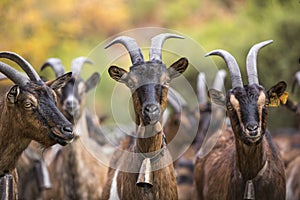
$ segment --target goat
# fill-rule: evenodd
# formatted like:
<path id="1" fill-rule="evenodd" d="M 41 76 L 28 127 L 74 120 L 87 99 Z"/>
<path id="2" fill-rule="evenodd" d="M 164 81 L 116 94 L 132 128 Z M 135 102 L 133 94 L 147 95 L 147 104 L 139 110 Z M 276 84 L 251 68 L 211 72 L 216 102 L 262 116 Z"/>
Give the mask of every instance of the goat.
<path id="1" fill-rule="evenodd" d="M 300 157 L 298 154 L 298 157 L 297 157 L 290 162 L 286 169 L 287 182 L 286 185 L 286 199 L 289 200 L 298 200 L 300 197 L 300 189 L 299 185 L 300 175 L 299 170 L 300 172 Z"/>
<path id="2" fill-rule="evenodd" d="M 286 174 L 287 178 L 286 185 L 286 199 L 289 200 L 295 200 L 300 199 L 300 172 L 299 174 L 300 168 L 300 143 L 299 130 L 297 130 L 296 133 L 287 135 L 283 135 L 275 137 L 275 141 L 278 145 L 285 163 L 286 169 Z M 296 118 L 299 122 L 299 103 L 294 103 L 291 99 L 290 101 L 288 98 L 286 107 L 290 110 L 295 113 L 296 117 Z M 300 72 L 295 73 L 295 79 L 293 83 L 292 90 L 293 93 L 295 85 L 296 82 L 300 83 Z"/>
<path id="3" fill-rule="evenodd" d="M 145 62 L 140 49 L 134 39 L 126 36 L 121 36 L 116 38 L 105 47 L 107 48 L 116 43 L 120 43 L 125 46 L 129 53 L 133 64 L 130 68 L 129 72 L 116 66 L 111 66 L 108 71 L 111 78 L 119 82 L 124 83 L 131 90 L 134 108 L 136 128 L 135 138 L 122 147 L 123 151 L 116 151 L 108 173 L 108 179 L 104 188 L 102 199 L 178 199 L 175 174 L 170 154 L 164 140 L 164 134 L 161 127 L 162 119 L 162 115 L 166 107 L 167 102 L 168 86 L 171 80 L 183 73 L 186 69 L 189 61 L 185 58 L 181 58 L 168 68 L 162 61 L 161 49 L 165 40 L 169 38 L 181 38 L 183 37 L 173 34 L 166 33 L 157 35 L 151 39 L 150 57 L 150 61 Z"/>
<path id="4" fill-rule="evenodd" d="M 86 95 L 90 90 L 96 86 L 99 81 L 100 77 L 98 73 L 93 73 L 89 79 L 85 81 L 81 78 L 80 73 L 82 67 L 84 63 L 92 64 L 91 61 L 84 57 L 79 57 L 73 60 L 71 70 L 73 74 L 72 79 L 58 92 L 58 106 L 63 114 L 74 124 L 76 137 L 72 145 L 63 149 L 54 148 L 53 150 L 49 150 L 44 153 L 45 161 L 49 166 L 50 176 L 52 187 L 47 190 L 37 191 L 37 193 L 29 192 L 27 191 L 32 191 L 36 188 L 26 188 L 22 190 L 27 194 L 23 194 L 29 199 L 35 199 L 38 197 L 42 197 L 45 199 L 55 198 L 53 199 L 99 199 L 102 191 L 106 175 L 107 167 L 98 161 L 91 153 L 89 148 L 93 148 L 96 152 L 103 152 L 105 147 L 100 146 L 105 144 L 104 136 L 99 134 L 101 131 L 98 125 L 90 123 L 93 117 L 85 108 L 85 103 Z M 50 58 L 42 65 L 41 70 L 43 70 L 47 67 L 50 66 L 58 77 L 66 71 L 59 58 Z M 96 130 L 97 142 L 89 137 L 92 130 Z"/>
<path id="5" fill-rule="evenodd" d="M 258 50 L 271 42 L 272 40 L 256 44 L 250 50 L 247 56 L 247 65 L 248 85 L 243 86 L 241 75 L 237 62 L 231 54 L 223 50 L 213 50 L 205 56 L 216 55 L 220 56 L 225 60 L 231 76 L 232 88 L 228 92 L 226 98 L 221 92 L 211 89 L 210 95 L 214 103 L 226 105 L 228 115 L 230 119 L 232 129 L 234 134 L 235 140 L 231 145 L 219 148 L 218 144 L 207 156 L 201 158 L 197 156 L 195 166 L 195 181 L 198 200 L 199 199 L 285 199 L 285 175 L 284 166 L 278 151 L 273 143 L 270 133 L 266 128 L 267 122 L 267 107 L 269 103 L 271 95 L 275 93 L 279 98 L 286 89 L 286 82 L 280 82 L 274 86 L 267 92 L 259 83 L 257 73 L 256 61 Z M 218 143 L 225 142 L 219 140 Z"/>
<path id="6" fill-rule="evenodd" d="M 180 94 L 173 90 L 169 90 L 168 103 L 174 110 L 167 122 L 165 129 L 167 143 L 173 142 L 175 150 L 178 151 L 178 147 L 184 147 L 189 146 L 179 159 L 174 162 L 174 164 L 177 176 L 177 182 L 179 199 L 192 199 L 193 193 L 194 165 L 194 160 L 196 152 L 199 150 L 209 128 L 211 117 L 211 103 L 207 101 L 207 94 L 205 74 L 202 72 L 198 74 L 197 83 L 197 88 L 198 104 L 196 109 L 190 110 L 187 103 L 184 98 L 180 96 Z M 220 90 L 222 90 L 226 74 L 226 70 L 219 70 L 214 78 L 213 88 Z M 186 136 L 188 132 L 190 136 Z M 170 149 L 171 153 L 172 155 L 172 149 Z M 187 137 L 194 137 L 192 138 L 186 138 Z M 195 132 L 197 132 L 195 137 Z"/>
<path id="7" fill-rule="evenodd" d="M 15 83 L 2 98 L 0 106 L 1 113 L 0 120 L 0 149 L 1 155 L 0 159 L 1 199 L 13 199 L 17 198 L 17 177 L 15 169 L 17 161 L 20 156 L 32 140 L 39 142 L 46 148 L 58 143 L 62 145 L 66 145 L 72 141 L 74 137 L 72 124 L 63 116 L 56 106 L 56 91 L 62 87 L 71 77 L 71 72 L 59 77 L 55 80 L 45 84 L 31 65 L 23 58 L 17 54 L 12 52 L 0 52 L 0 58 L 6 58 L 16 63 L 25 71 L 29 78 L 25 78 L 22 74 L 7 64 L 0 62 L 0 69 L 3 74 Z M 14 179 L 14 184 L 6 185 Z M 14 177 L 10 176 L 13 172 Z M 14 189 L 10 188 L 12 185 Z"/>

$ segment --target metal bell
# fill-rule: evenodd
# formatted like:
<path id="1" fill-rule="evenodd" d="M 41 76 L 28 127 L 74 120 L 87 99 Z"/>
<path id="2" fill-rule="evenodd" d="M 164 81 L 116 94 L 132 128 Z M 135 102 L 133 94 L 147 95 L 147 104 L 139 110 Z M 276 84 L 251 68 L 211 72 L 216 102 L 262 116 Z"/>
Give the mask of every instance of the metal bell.
<path id="1" fill-rule="evenodd" d="M 151 162 L 150 158 L 145 158 L 142 163 L 140 169 L 138 179 L 136 183 L 136 185 L 140 187 L 149 188 L 153 187 L 153 175 L 152 171 Z"/>
<path id="2" fill-rule="evenodd" d="M 4 176 L 0 178 L 0 199 L 3 200 L 8 200 L 13 199 L 13 176 L 11 174 L 8 174 L 4 175 Z"/>
<path id="3" fill-rule="evenodd" d="M 35 167 L 37 174 L 37 176 L 39 187 L 41 190 L 46 189 L 51 189 L 52 187 L 52 186 L 48 170 L 46 165 L 44 161 L 43 160 L 39 160 L 36 164 Z"/>
<path id="4" fill-rule="evenodd" d="M 248 180 L 246 184 L 246 185 L 244 193 L 244 199 L 247 200 L 245 199 L 249 200 L 253 200 L 255 199 L 255 195 L 253 182 L 252 180 Z"/>

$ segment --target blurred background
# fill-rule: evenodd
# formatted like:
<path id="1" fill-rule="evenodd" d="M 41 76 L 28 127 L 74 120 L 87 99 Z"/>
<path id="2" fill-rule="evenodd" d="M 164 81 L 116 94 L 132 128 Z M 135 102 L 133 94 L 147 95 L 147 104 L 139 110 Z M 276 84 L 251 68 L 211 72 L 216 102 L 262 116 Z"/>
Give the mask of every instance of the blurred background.
<path id="1" fill-rule="evenodd" d="M 48 57 L 59 57 L 68 70 L 72 59 L 79 56 L 87 56 L 93 48 L 106 39 L 118 33 L 131 29 L 143 27 L 161 27 L 174 30 L 191 38 L 200 44 L 207 52 L 214 49 L 225 49 L 234 55 L 240 65 L 244 78 L 246 55 L 253 44 L 266 40 L 273 39 L 274 43 L 263 50 L 258 59 L 258 70 L 260 82 L 267 90 L 281 80 L 287 81 L 288 87 L 288 92 L 290 92 L 295 73 L 300 70 L 298 62 L 300 55 L 300 4 L 298 0 L 253 0 L 249 1 L 243 0 L 166 0 L 162 1 L 148 0 L 89 0 L 83 1 L 79 0 L 49 1 L 29 0 L 17 1 L 1 0 L 0 5 L 0 51 L 14 51 L 25 58 L 38 70 Z M 272 129 L 296 127 L 299 122 L 296 121 L 295 114 L 283 107 L 270 109 L 270 116 L 269 125 Z M 296 87 L 295 94 L 290 94 L 290 98 L 296 102 L 300 101 L 300 88 Z M 223 60 L 219 58 L 212 58 L 219 68 L 226 68 Z M 189 72 L 185 75 L 191 82 L 195 82 L 196 74 Z M 101 113 L 101 105 L 96 105 L 97 113 Z M 226 88 L 230 87 L 230 81 L 226 80 Z M 108 95 L 104 91 L 96 95 Z M 204 58 L 200 56 L 195 60 Z"/>

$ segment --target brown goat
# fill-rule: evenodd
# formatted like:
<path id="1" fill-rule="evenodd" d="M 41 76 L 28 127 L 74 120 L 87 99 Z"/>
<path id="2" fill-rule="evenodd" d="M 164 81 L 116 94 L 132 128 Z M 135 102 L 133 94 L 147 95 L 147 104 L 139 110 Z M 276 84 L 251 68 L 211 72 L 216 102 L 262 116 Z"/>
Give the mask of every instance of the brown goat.
<path id="1" fill-rule="evenodd" d="M 111 162 L 111 167 L 108 174 L 108 179 L 104 189 L 102 199 L 178 199 L 175 175 L 171 157 L 164 140 L 164 134 L 161 127 L 162 119 L 162 115 L 166 107 L 167 102 L 168 86 L 171 80 L 185 71 L 188 65 L 187 58 L 181 58 L 167 69 L 165 65 L 162 61 L 161 49 L 164 42 L 167 38 L 182 38 L 174 34 L 166 34 L 158 35 L 152 38 L 152 42 L 150 50 L 150 61 L 145 62 L 141 51 L 136 42 L 133 38 L 122 36 L 117 38 L 107 45 L 108 47 L 116 43 L 121 43 L 126 47 L 131 57 L 132 65 L 129 72 L 115 66 L 109 67 L 109 73 L 112 78 L 117 81 L 126 84 L 131 90 L 135 114 L 135 122 L 137 127 L 134 140 L 132 140 L 122 147 L 121 151 L 116 152 Z"/>
<path id="2" fill-rule="evenodd" d="M 175 169 L 177 177 L 177 182 L 179 199 L 186 199 L 184 200 L 192 199 L 193 195 L 194 165 L 194 160 L 196 153 L 200 148 L 203 141 L 209 128 L 211 117 L 211 103 L 207 101 L 207 93 L 205 75 L 204 73 L 199 73 L 197 81 L 198 109 L 190 110 L 187 103 L 180 94 L 173 90 L 169 90 L 168 101 L 169 105 L 173 108 L 173 112 L 170 116 L 165 126 L 165 130 L 167 143 L 173 142 L 174 151 L 178 151 L 178 147 L 185 147 L 189 145 L 185 152 L 181 155 L 179 159 L 174 162 Z M 213 88 L 220 90 L 222 90 L 226 74 L 225 70 L 219 70 L 215 77 Z M 172 148 L 169 149 L 172 155 Z"/>
<path id="3" fill-rule="evenodd" d="M 105 145 L 104 136 L 98 134 L 101 130 L 97 124 L 91 124 L 92 117 L 85 108 L 85 103 L 86 95 L 90 90 L 96 86 L 100 78 L 99 73 L 94 73 L 86 82 L 81 78 L 80 73 L 82 67 L 84 63 L 93 63 L 85 57 L 79 57 L 73 60 L 71 70 L 73 74 L 71 79 L 58 93 L 58 106 L 62 113 L 73 123 L 76 137 L 74 141 L 70 146 L 63 148 L 55 147 L 44 152 L 44 157 L 45 161 L 42 160 L 41 156 L 37 156 L 31 164 L 31 166 L 23 167 L 29 173 L 24 173 L 20 178 L 24 179 L 21 197 L 28 199 L 35 199 L 39 198 L 48 199 L 100 199 L 103 186 L 105 182 L 108 168 L 95 158 L 90 151 L 91 147 L 95 151 L 101 153 L 106 148 L 100 145 Z M 35 170 L 36 166 L 42 163 L 48 164 L 51 183 L 51 187 L 45 189 L 43 181 L 41 186 L 36 185 L 38 183 L 33 177 L 39 178 L 43 174 L 38 174 Z M 64 67 L 61 63 L 60 59 L 54 58 L 50 58 L 41 68 L 42 70 L 48 66 L 52 67 L 57 77 L 66 72 Z M 91 130 L 97 130 L 97 140 L 89 137 Z M 104 153 L 102 159 L 108 159 L 106 155 Z"/>
<path id="4" fill-rule="evenodd" d="M 17 161 L 21 154 L 26 148 L 32 140 L 39 142 L 46 148 L 57 143 L 65 145 L 71 141 L 74 137 L 73 132 L 72 125 L 61 113 L 56 106 L 56 95 L 55 91 L 62 87 L 71 77 L 71 72 L 59 77 L 55 80 L 47 83 L 47 85 L 43 82 L 30 64 L 17 54 L 10 52 L 0 52 L 0 58 L 6 58 L 15 62 L 24 70 L 30 79 L 25 78 L 21 73 L 0 61 L 0 71 L 11 80 L 15 83 L 4 96 L 1 101 L 0 108 L 1 112 L 0 117 L 0 150 L 1 154 L 0 161 L 0 175 L 1 183 L 6 182 L 1 186 L 1 199 L 13 199 L 17 198 L 16 176 L 15 175 L 14 194 L 12 194 L 12 189 L 6 187 L 10 181 L 6 180 L 15 169 Z M 11 190 L 11 193 L 4 193 Z"/>
<path id="5" fill-rule="evenodd" d="M 286 188 L 286 199 L 289 200 L 298 200 L 300 197 L 300 188 L 299 184 L 300 176 L 300 156 L 298 156 L 298 157 L 291 161 L 287 167 L 286 172 L 287 179 Z"/>
<path id="6" fill-rule="evenodd" d="M 266 130 L 267 120 L 267 107 L 270 101 L 270 96 L 276 94 L 279 98 L 286 89 L 286 83 L 280 82 L 276 85 L 266 92 L 263 86 L 259 85 L 256 66 L 256 59 L 258 50 L 273 41 L 266 41 L 255 45 L 251 48 L 247 57 L 247 64 L 248 86 L 243 86 L 240 70 L 233 56 L 226 51 L 222 50 L 215 50 L 206 55 L 217 55 L 223 57 L 227 64 L 231 76 L 232 88 L 228 92 L 226 98 L 221 92 L 214 90 L 210 90 L 210 95 L 213 102 L 225 105 L 227 109 L 235 139 L 235 141 L 229 146 L 222 148 L 215 147 L 205 158 L 197 157 L 195 165 L 195 180 L 198 199 L 261 199 L 285 199 L 285 174 L 283 162 L 281 161 L 279 153 L 272 141 L 271 134 Z"/>

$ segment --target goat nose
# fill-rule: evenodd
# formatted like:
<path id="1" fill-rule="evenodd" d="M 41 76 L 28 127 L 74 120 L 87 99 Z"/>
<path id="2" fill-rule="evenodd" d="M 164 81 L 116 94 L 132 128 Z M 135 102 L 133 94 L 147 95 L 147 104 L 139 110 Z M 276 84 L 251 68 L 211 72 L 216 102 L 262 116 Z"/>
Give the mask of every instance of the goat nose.
<path id="1" fill-rule="evenodd" d="M 155 123 L 159 120 L 160 116 L 160 109 L 158 105 L 153 104 L 149 104 L 145 106 L 143 110 L 143 116 L 146 123 L 154 124 Z"/>
<path id="2" fill-rule="evenodd" d="M 72 126 L 65 126 L 61 129 L 63 129 L 63 132 L 67 140 L 68 139 L 73 139 L 74 137 L 73 130 Z"/>
<path id="3" fill-rule="evenodd" d="M 149 114 L 155 114 L 159 112 L 159 107 L 158 106 L 154 104 L 150 104 L 150 105 L 145 106 L 144 111 Z"/>
<path id="4" fill-rule="evenodd" d="M 66 102 L 66 106 L 69 107 L 73 107 L 71 106 L 75 103 L 71 100 L 67 101 Z"/>
<path id="5" fill-rule="evenodd" d="M 246 128 L 250 133 L 251 136 L 255 136 L 257 134 L 258 124 L 256 123 L 249 123 L 246 127 Z"/>

